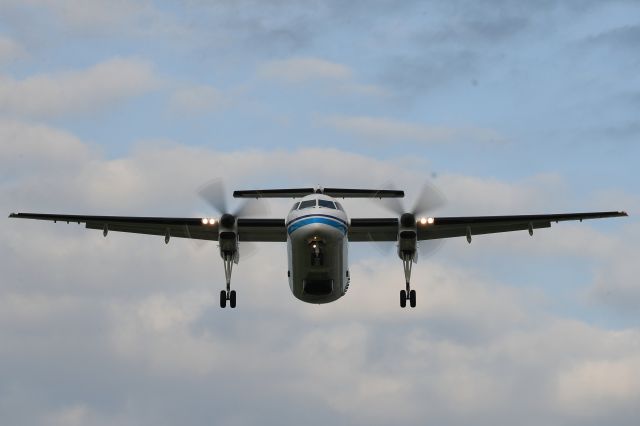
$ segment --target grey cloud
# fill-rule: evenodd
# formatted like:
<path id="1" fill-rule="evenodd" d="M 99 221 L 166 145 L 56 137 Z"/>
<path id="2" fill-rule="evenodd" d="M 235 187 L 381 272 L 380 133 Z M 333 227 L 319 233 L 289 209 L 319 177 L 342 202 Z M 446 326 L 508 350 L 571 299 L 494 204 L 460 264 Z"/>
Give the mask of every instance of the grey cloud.
<path id="1" fill-rule="evenodd" d="M 402 92 L 405 96 L 413 97 L 417 94 L 429 93 L 433 88 L 450 85 L 455 82 L 475 82 L 482 79 L 485 71 L 517 66 L 511 59 L 530 43 L 534 43 L 542 37 L 553 37 L 561 34 L 562 28 L 558 25 L 565 15 L 586 16 L 602 6 L 602 2 L 525 2 L 506 0 L 499 0 L 486 3 L 463 1 L 429 7 L 425 15 L 441 18 L 434 20 L 425 19 L 418 24 L 412 24 L 398 32 L 405 37 L 395 37 L 393 28 L 388 29 L 385 37 L 380 37 L 381 42 L 408 53 L 386 58 L 386 66 L 379 74 L 380 80 Z M 609 45 L 614 47 L 616 40 L 631 46 L 637 37 L 636 27 L 628 27 L 601 36 L 602 42 L 610 40 Z"/>
<path id="2" fill-rule="evenodd" d="M 391 86 L 405 95 L 427 93 L 462 77 L 472 79 L 479 71 L 479 55 L 475 52 L 468 49 L 448 52 L 432 52 L 419 57 L 409 55 L 396 57 L 387 62 L 386 68 L 380 76 L 380 83 Z"/>
<path id="3" fill-rule="evenodd" d="M 617 141 L 621 140 L 635 142 L 640 134 L 640 121 L 632 120 L 616 125 L 611 125 L 601 129 L 599 133 L 607 138 L 607 142 L 615 144 Z"/>
<path id="4" fill-rule="evenodd" d="M 525 31 L 530 24 L 530 19 L 525 16 L 512 15 L 484 16 L 480 13 L 469 17 L 460 18 L 446 23 L 441 28 L 428 28 L 417 32 L 413 40 L 423 48 L 439 47 L 450 45 L 458 47 L 477 45 L 494 45 L 498 43 L 508 41 L 519 34 Z"/>
<path id="5" fill-rule="evenodd" d="M 599 34 L 586 38 L 585 43 L 592 45 L 600 45 L 617 48 L 621 47 L 630 48 L 635 50 L 640 43 L 640 24 L 630 25 L 621 27 Z"/>

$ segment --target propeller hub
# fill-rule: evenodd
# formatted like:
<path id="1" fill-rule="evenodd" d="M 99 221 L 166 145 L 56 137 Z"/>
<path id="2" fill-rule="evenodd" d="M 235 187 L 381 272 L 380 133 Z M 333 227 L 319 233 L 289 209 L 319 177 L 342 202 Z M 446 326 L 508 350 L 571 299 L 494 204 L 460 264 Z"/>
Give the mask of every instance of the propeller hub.
<path id="1" fill-rule="evenodd" d="M 231 228 L 235 225 L 235 221 L 236 219 L 234 215 L 228 213 L 224 213 L 226 214 L 223 214 L 220 220 L 221 225 L 226 228 Z"/>
<path id="2" fill-rule="evenodd" d="M 400 222 L 403 227 L 411 227 L 415 226 L 416 222 L 415 215 L 411 213 L 403 213 L 400 218 Z"/>

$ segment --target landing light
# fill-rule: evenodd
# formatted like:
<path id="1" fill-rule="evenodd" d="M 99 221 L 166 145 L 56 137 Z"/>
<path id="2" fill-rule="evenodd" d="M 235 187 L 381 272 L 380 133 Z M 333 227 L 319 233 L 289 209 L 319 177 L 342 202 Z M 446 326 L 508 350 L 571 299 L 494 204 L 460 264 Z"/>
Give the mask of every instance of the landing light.
<path id="1" fill-rule="evenodd" d="M 433 219 L 435 218 L 431 217 L 427 219 L 427 223 L 429 224 L 433 224 L 435 220 Z"/>
<path id="2" fill-rule="evenodd" d="M 425 218 L 427 217 L 423 217 L 420 219 L 420 223 L 421 225 L 432 224 L 434 223 L 434 219 L 433 217 Z"/>
<path id="3" fill-rule="evenodd" d="M 205 218 L 202 219 L 202 224 L 207 225 L 209 223 L 209 219 Z"/>
<path id="4" fill-rule="evenodd" d="M 423 217 L 420 219 L 420 223 L 423 225 L 425 225 L 427 222 L 427 218 Z"/>

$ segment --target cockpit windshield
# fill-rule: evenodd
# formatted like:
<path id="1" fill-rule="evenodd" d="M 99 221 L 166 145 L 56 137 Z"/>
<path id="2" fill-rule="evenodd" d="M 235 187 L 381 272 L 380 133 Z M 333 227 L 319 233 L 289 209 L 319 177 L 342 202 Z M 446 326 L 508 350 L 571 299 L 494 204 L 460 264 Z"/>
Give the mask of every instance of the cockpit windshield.
<path id="1" fill-rule="evenodd" d="M 298 209 L 300 203 L 298 202 L 296 202 L 291 209 L 291 211 L 295 211 L 294 210 Z"/>
<path id="2" fill-rule="evenodd" d="M 334 202 L 328 200 L 320 199 L 318 201 L 319 207 L 329 208 L 332 209 L 336 209 Z"/>
<path id="3" fill-rule="evenodd" d="M 300 202 L 299 208 L 300 210 L 303 209 L 314 207 L 316 207 L 316 200 L 314 199 L 312 200 L 308 200 Z"/>

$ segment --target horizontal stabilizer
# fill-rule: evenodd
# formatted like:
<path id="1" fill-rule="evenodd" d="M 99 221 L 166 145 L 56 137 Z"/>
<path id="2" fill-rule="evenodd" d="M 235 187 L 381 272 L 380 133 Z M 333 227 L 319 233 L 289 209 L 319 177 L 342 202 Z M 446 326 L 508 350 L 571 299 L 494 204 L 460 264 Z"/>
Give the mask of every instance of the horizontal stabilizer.
<path id="1" fill-rule="evenodd" d="M 404 191 L 398 190 L 370 189 L 336 188 L 297 188 L 293 189 L 276 189 L 254 190 L 246 190 L 234 191 L 233 196 L 236 198 L 299 198 L 316 193 L 338 198 L 400 198 L 404 197 Z"/>

